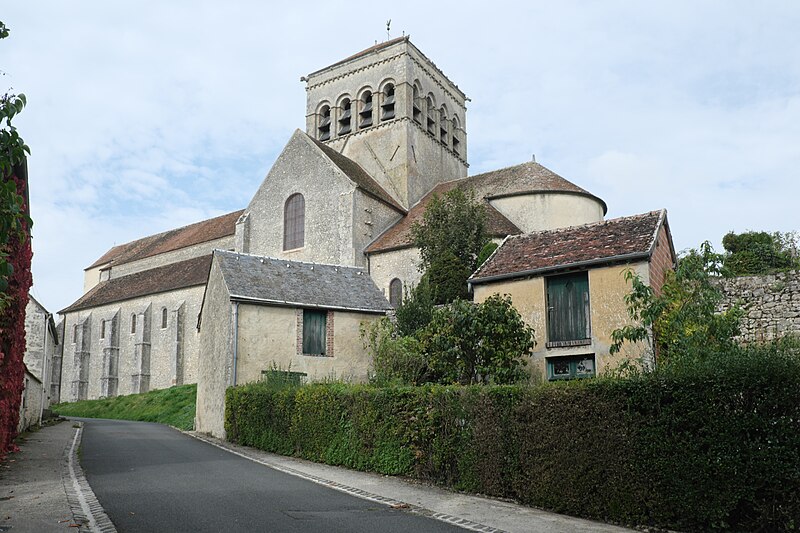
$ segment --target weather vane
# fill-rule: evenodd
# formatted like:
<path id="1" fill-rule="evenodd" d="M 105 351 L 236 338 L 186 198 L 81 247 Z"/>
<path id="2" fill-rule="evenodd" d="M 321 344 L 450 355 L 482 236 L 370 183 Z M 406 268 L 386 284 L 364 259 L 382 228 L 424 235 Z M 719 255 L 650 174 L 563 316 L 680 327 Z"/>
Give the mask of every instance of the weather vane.
<path id="1" fill-rule="evenodd" d="M 390 40 L 390 31 L 391 19 L 389 19 L 386 24 L 387 38 L 387 40 Z"/>

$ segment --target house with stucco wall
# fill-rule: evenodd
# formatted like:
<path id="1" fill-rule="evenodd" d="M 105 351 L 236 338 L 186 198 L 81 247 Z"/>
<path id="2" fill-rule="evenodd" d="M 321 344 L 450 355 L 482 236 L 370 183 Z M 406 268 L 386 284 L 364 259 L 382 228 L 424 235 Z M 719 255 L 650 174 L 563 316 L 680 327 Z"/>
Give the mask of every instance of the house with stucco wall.
<path id="1" fill-rule="evenodd" d="M 469 279 L 474 292 L 474 302 L 481 302 L 493 294 L 508 294 L 522 317 L 534 330 L 537 344 L 531 356 L 532 368 L 548 380 L 592 377 L 615 366 L 623 359 L 639 357 L 643 353 L 652 353 L 652 346 L 625 344 L 619 354 L 611 355 L 612 332 L 630 323 L 625 297 L 632 289 L 624 274 L 630 270 L 659 294 L 666 272 L 675 267 L 676 257 L 665 209 L 647 213 L 583 225 L 535 232 L 507 238 Z"/>

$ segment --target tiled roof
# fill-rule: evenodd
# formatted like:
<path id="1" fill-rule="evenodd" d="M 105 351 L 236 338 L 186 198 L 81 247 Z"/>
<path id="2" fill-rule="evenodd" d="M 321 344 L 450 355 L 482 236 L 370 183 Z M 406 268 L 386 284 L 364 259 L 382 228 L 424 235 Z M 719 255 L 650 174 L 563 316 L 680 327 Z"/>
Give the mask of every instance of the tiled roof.
<path id="1" fill-rule="evenodd" d="M 140 239 L 124 244 L 113 247 L 101 257 L 86 269 L 97 267 L 113 262 L 113 265 L 118 265 L 176 250 L 182 248 L 222 238 L 234 234 L 236 222 L 244 210 L 234 212 Z"/>
<path id="2" fill-rule="evenodd" d="M 569 267 L 615 261 L 649 258 L 654 246 L 658 230 L 666 219 L 666 209 L 647 213 L 579 226 L 531 233 L 507 238 L 491 257 L 469 278 L 473 284 L 485 282 L 492 279 L 521 276 Z"/>
<path id="3" fill-rule="evenodd" d="M 530 162 L 440 184 L 436 187 L 411 208 L 407 215 L 373 242 L 367 249 L 367 253 L 374 253 L 412 246 L 411 227 L 415 221 L 421 221 L 425 210 L 433 195 L 440 195 L 457 186 L 463 190 L 472 189 L 476 197 L 486 200 L 490 236 L 503 236 L 521 233 L 518 228 L 488 203 L 489 199 L 518 195 L 544 192 L 574 194 L 593 198 L 602 204 L 605 212 L 606 206 L 604 202 L 587 191 L 556 174 L 538 163 Z"/>
<path id="4" fill-rule="evenodd" d="M 403 36 L 380 43 L 378 43 L 359 52 L 316 71 L 308 75 L 309 78 L 321 72 L 332 68 L 367 55 L 371 53 L 374 53 L 391 46 L 397 43 L 409 40 L 409 36 Z"/>
<path id="5" fill-rule="evenodd" d="M 71 305 L 58 313 L 71 312 L 139 297 L 206 284 L 212 256 L 210 254 L 195 258 L 108 280 L 100 283 Z"/>
<path id="6" fill-rule="evenodd" d="M 219 250 L 215 250 L 214 256 L 219 265 L 231 298 L 272 304 L 333 309 L 343 309 L 382 313 L 391 308 L 389 303 L 375 284 L 367 272 L 359 268 L 299 262 Z"/>
<path id="7" fill-rule="evenodd" d="M 360 188 L 372 196 L 389 205 L 400 212 L 405 214 L 406 210 L 387 193 L 359 164 L 343 155 L 332 148 L 309 136 L 308 136 L 341 171 L 347 176 Z"/>

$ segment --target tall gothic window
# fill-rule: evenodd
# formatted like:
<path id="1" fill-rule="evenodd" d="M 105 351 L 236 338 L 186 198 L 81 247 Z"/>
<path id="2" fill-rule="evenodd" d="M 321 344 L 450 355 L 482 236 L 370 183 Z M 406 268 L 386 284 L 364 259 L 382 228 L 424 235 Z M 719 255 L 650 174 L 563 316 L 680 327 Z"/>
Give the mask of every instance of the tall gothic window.
<path id="1" fill-rule="evenodd" d="M 391 84 L 387 84 L 384 89 L 384 93 L 383 100 L 381 104 L 381 115 L 380 120 L 383 121 L 393 119 L 395 116 L 395 87 Z"/>
<path id="2" fill-rule="evenodd" d="M 402 282 L 398 278 L 394 278 L 390 283 L 389 290 L 389 297 L 390 305 L 395 308 L 399 306 L 402 302 Z"/>
<path id="3" fill-rule="evenodd" d="M 161 326 L 162 330 L 167 328 L 168 316 L 167 308 L 165 306 L 163 309 L 162 307 L 161 320 Z"/>
<path id="4" fill-rule="evenodd" d="M 289 250 L 304 247 L 304 213 L 305 211 L 304 198 L 301 194 L 297 193 L 290 196 L 285 203 L 284 212 L 284 235 L 283 250 Z"/>
<path id="5" fill-rule="evenodd" d="M 330 139 L 331 117 L 331 110 L 330 106 L 326 105 L 320 110 L 318 130 L 318 139 L 321 141 L 325 141 Z"/>
<path id="6" fill-rule="evenodd" d="M 104 339 L 105 337 L 105 332 L 106 320 L 101 320 L 100 325 L 100 333 L 99 337 L 100 339 Z"/>

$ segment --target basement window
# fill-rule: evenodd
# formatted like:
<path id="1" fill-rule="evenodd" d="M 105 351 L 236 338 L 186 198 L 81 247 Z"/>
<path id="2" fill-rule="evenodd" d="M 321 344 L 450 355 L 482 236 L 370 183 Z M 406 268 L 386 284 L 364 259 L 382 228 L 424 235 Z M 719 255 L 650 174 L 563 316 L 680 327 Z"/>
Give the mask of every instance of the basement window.
<path id="1" fill-rule="evenodd" d="M 582 355 L 567 357 L 551 357 L 546 359 L 547 371 L 547 376 L 549 381 L 580 379 L 595 377 L 595 354 Z"/>

